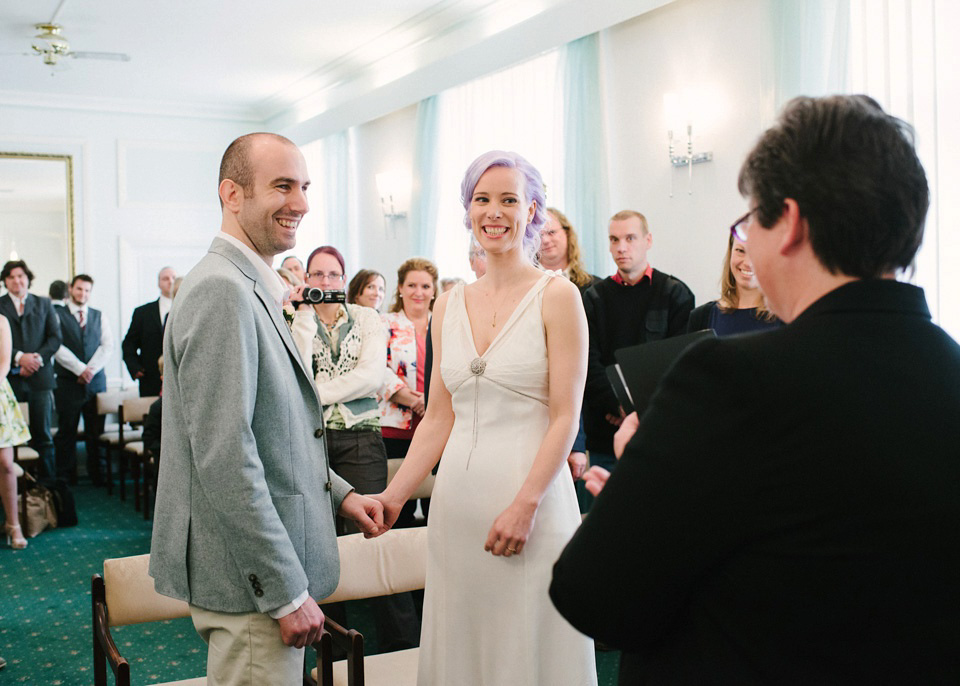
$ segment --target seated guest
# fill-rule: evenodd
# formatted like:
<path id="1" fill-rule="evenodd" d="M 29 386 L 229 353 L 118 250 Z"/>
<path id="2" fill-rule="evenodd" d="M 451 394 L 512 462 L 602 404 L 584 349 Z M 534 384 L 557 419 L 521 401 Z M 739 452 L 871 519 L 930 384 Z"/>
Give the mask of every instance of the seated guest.
<path id="1" fill-rule="evenodd" d="M 291 255 L 283 259 L 281 263 L 281 268 L 285 269 L 294 274 L 301 283 L 303 283 L 306 277 L 305 270 L 301 261 L 295 256 Z"/>
<path id="2" fill-rule="evenodd" d="M 476 278 L 478 279 L 486 273 L 486 254 L 482 248 L 478 245 L 475 239 L 471 238 L 468 253 L 468 258 L 471 270 L 474 272 Z"/>
<path id="3" fill-rule="evenodd" d="M 909 125 L 885 113 L 871 97 L 856 95 L 793 99 L 746 157 L 738 181 L 750 209 L 737 222 L 770 310 L 788 325 L 761 335 L 711 339 L 694 346 L 667 372 L 640 423 L 623 423 L 635 432 L 589 515 L 555 565 L 550 595 L 559 610 L 578 630 L 623 650 L 620 684 L 960 684 L 960 594 L 957 589 L 960 567 L 960 346 L 932 322 L 922 289 L 894 278 L 911 265 L 921 243 L 930 194 Z"/>
<path id="4" fill-rule="evenodd" d="M 5 517 L 4 527 L 8 545 L 15 549 L 22 549 L 28 546 L 20 526 L 18 509 L 16 476 L 13 463 L 13 446 L 22 444 L 30 440 L 30 434 L 7 377 L 11 367 L 12 349 L 11 331 L 9 323 L 5 316 L 0 315 L 0 496 Z"/>
<path id="5" fill-rule="evenodd" d="M 736 235 L 736 231 L 742 232 L 742 227 L 732 227 L 724 260 L 724 272 L 721 281 L 721 298 L 697 307 L 691 312 L 687 327 L 688 333 L 712 328 L 719 337 L 776 328 L 783 323 L 766 309 L 763 295 L 756 280 L 752 264 L 748 256 L 743 238 Z"/>
<path id="6" fill-rule="evenodd" d="M 83 416 L 86 451 L 86 467 L 88 475 L 94 485 L 100 485 L 102 478 L 98 440 L 103 430 L 104 418 L 97 410 L 97 394 L 106 391 L 106 375 L 103 369 L 114 349 L 114 339 L 108 320 L 102 317 L 101 311 L 87 306 L 94 282 L 91 276 L 79 274 L 73 278 L 69 288 L 70 299 L 67 305 L 55 305 L 54 309 L 58 315 L 63 341 L 54 356 L 57 381 L 55 399 L 58 418 L 58 430 L 55 442 L 57 477 L 75 484 L 77 478 L 76 447 L 79 419 Z"/>
<path id="7" fill-rule="evenodd" d="M 357 272 L 350 282 L 347 292 L 347 302 L 371 308 L 379 312 L 385 296 L 385 280 L 382 274 L 374 270 L 364 269 Z"/>
<path id="8" fill-rule="evenodd" d="M 547 208 L 547 220 L 541 232 L 541 243 L 539 257 L 540 264 L 544 269 L 559 270 L 583 292 L 588 288 L 601 280 L 599 277 L 589 274 L 583 264 L 576 232 L 567 217 L 556 208 Z"/>
<path id="9" fill-rule="evenodd" d="M 454 288 L 458 283 L 462 283 L 466 286 L 466 282 L 462 278 L 458 277 L 449 277 L 440 279 L 440 292 L 444 293 Z"/>
<path id="10" fill-rule="evenodd" d="M 387 456 L 381 433 L 377 394 L 383 384 L 386 361 L 386 343 L 384 329 L 375 310 L 361 305 L 332 303 L 308 304 L 300 302 L 294 317 L 292 327 L 293 337 L 306 367 L 314 379 L 323 408 L 327 452 L 331 469 L 346 480 L 361 494 L 380 493 L 387 487 Z M 379 643 L 385 651 L 413 648 L 419 644 L 419 628 L 411 596 L 407 592 L 375 603 Z M 343 290 L 345 279 L 345 264 L 341 253 L 333 246 L 323 246 L 314 250 L 308 258 L 306 286 L 328 290 Z M 341 517 L 337 521 L 338 535 L 359 532 L 354 523 Z M 335 620 L 346 619 L 342 608 L 325 606 L 324 611 L 333 613 Z"/>

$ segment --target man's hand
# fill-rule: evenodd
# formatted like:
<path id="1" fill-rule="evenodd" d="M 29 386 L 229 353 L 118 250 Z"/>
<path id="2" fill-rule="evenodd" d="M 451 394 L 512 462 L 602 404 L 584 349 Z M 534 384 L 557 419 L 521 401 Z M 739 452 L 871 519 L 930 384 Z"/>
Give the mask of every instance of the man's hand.
<path id="1" fill-rule="evenodd" d="M 596 497 L 602 491 L 610 475 L 610 471 L 598 466 L 593 466 L 584 474 L 583 478 L 586 490 Z"/>
<path id="2" fill-rule="evenodd" d="M 141 369 L 134 374 L 132 378 L 136 380 L 144 377 L 144 371 L 145 370 Z"/>
<path id="3" fill-rule="evenodd" d="M 285 645 L 297 648 L 301 648 L 314 643 L 318 640 L 321 634 L 325 619 L 323 613 L 317 604 L 312 598 L 308 597 L 301 607 L 289 614 L 279 619 L 282 640 Z"/>
<path id="4" fill-rule="evenodd" d="M 88 384 L 92 379 L 94 375 L 94 371 L 92 367 L 88 366 L 77 378 L 77 382 L 81 384 Z"/>
<path id="5" fill-rule="evenodd" d="M 576 451 L 572 451 L 567 458 L 568 465 L 570 469 L 573 480 L 575 481 L 581 477 L 586 469 L 587 463 L 587 458 L 585 453 Z"/>
<path id="6" fill-rule="evenodd" d="M 635 434 L 639 424 L 639 418 L 636 412 L 632 412 L 622 420 L 620 427 L 614 436 L 613 441 L 614 453 L 618 460 L 622 455 L 627 445 Z"/>
<path id="7" fill-rule="evenodd" d="M 354 520 L 366 537 L 378 536 L 384 526 L 383 504 L 377 499 L 361 495 L 353 491 L 346 496 L 342 502 L 339 512 L 341 516 Z"/>
<path id="8" fill-rule="evenodd" d="M 30 376 L 36 373 L 42 366 L 42 357 L 37 353 L 25 353 L 21 356 L 19 364 L 22 376 Z"/>
<path id="9" fill-rule="evenodd" d="M 625 415 L 624 411 L 622 407 L 618 407 L 618 414 L 613 414 L 609 413 L 605 415 L 605 419 L 611 424 L 618 427 L 622 424 Z"/>

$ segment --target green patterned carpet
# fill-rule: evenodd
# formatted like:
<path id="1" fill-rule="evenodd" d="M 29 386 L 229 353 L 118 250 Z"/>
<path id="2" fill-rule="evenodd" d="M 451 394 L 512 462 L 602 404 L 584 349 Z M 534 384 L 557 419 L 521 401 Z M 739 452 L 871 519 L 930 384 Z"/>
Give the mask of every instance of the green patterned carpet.
<path id="1" fill-rule="evenodd" d="M 103 559 L 148 553 L 152 521 L 144 521 L 130 500 L 121 503 L 115 490 L 114 497 L 82 482 L 74 489 L 80 523 L 77 527 L 46 531 L 30 541 L 28 548 L 19 552 L 0 547 L 0 654 L 9 663 L 0 672 L 0 684 L 89 685 L 93 683 L 92 658 L 90 581 L 92 574 L 101 572 Z M 138 685 L 195 677 L 205 672 L 205 647 L 188 618 L 166 622 L 116 628 L 113 634 L 121 652 L 131 663 L 132 683 Z M 369 654 L 376 652 L 372 613 L 366 601 L 347 604 L 351 624 L 365 635 Z M 617 653 L 597 653 L 600 686 L 614 686 L 619 659 Z M 315 664 L 313 653 L 308 651 L 307 661 Z"/>

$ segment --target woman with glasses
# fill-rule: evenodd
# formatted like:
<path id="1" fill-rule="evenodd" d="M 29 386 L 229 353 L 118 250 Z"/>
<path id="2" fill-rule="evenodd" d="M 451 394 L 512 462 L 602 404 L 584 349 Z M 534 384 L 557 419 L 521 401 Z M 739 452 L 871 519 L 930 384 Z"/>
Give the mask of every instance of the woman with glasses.
<path id="1" fill-rule="evenodd" d="M 752 213 L 748 212 L 732 226 L 725 255 L 723 273 L 721 280 L 721 297 L 696 308 L 691 312 L 688 323 L 688 332 L 712 328 L 720 337 L 781 327 L 782 322 L 766 309 L 765 302 L 754 273 L 752 264 L 747 254 L 746 235 L 746 225 Z"/>
<path id="2" fill-rule="evenodd" d="M 386 343 L 381 321 L 375 310 L 355 304 L 326 303 L 311 305 L 302 303 L 297 308 L 292 325 L 293 337 L 303 360 L 314 379 L 324 412 L 326 446 L 331 469 L 348 482 L 361 494 L 378 493 L 385 488 L 387 479 L 387 458 L 381 434 L 377 394 L 383 385 Z M 402 594 L 374 603 L 379 642 L 384 652 L 415 647 L 419 641 L 419 628 L 410 594 Z M 343 290 L 345 281 L 345 264 L 342 254 L 333 246 L 322 246 L 311 252 L 307 263 L 306 286 L 328 290 Z M 358 532 L 352 521 L 337 517 L 339 535 Z M 337 620 L 345 620 L 343 608 L 326 606 L 325 610 Z"/>
<path id="3" fill-rule="evenodd" d="M 347 292 L 347 302 L 372 308 L 378 313 L 385 297 L 385 279 L 382 274 L 374 270 L 364 269 L 357 272 L 350 282 Z"/>
<path id="4" fill-rule="evenodd" d="M 581 293 L 601 279 L 589 273 L 583 264 L 576 232 L 568 218 L 557 208 L 547 208 L 547 220 L 541 232 L 541 243 L 539 257 L 540 264 L 544 269 L 560 271 L 577 286 Z"/>

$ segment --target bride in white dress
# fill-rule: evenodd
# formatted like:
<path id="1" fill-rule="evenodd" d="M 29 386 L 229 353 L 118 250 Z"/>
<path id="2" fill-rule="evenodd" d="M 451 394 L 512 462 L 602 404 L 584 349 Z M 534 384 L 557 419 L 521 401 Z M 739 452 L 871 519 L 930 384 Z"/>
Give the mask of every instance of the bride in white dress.
<path id="1" fill-rule="evenodd" d="M 547 594 L 552 566 L 580 522 L 573 484 L 565 465 L 576 433 L 586 371 L 587 327 L 578 289 L 558 273 L 543 272 L 533 265 L 546 208 L 540 174 L 521 156 L 494 150 L 473 161 L 461 186 L 467 226 L 487 255 L 487 273 L 471 285 L 459 285 L 437 299 L 432 322 L 434 361 L 429 405 L 401 469 L 382 495 L 386 524 L 392 525 L 403 504 L 442 456 L 432 499 L 428 530 L 428 559 L 418 680 L 419 686 L 584 686 L 597 684 L 592 640 L 576 632 L 555 610 Z"/>

